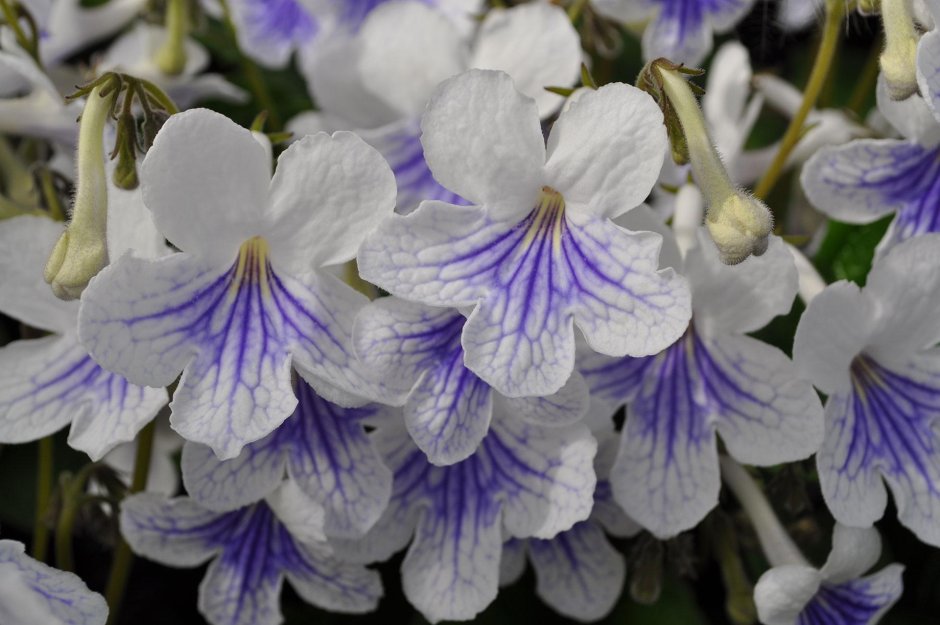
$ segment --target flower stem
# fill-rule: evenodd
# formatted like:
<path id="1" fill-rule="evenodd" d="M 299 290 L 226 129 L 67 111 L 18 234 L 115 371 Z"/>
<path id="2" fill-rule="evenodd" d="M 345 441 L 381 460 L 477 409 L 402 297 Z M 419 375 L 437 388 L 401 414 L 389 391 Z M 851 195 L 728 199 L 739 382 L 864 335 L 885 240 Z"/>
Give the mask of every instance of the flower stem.
<path id="1" fill-rule="evenodd" d="M 572 23 L 576 22 L 576 21 L 582 12 L 587 3 L 587 0 L 574 0 L 574 2 L 568 7 L 567 14 L 569 18 Z"/>
<path id="2" fill-rule="evenodd" d="M 133 555 L 127 542 L 122 538 L 115 552 L 106 588 L 105 597 L 110 610 L 107 623 L 112 624 L 117 621 L 117 617 L 126 587 L 133 559 Z M 143 491 L 146 485 L 150 467 L 155 429 L 155 422 L 151 421 L 139 434 L 132 481 L 127 494 L 131 494 Z"/>
<path id="3" fill-rule="evenodd" d="M 39 440 L 38 447 L 38 472 L 37 476 L 35 522 L 33 548 L 33 556 L 36 560 L 45 561 L 47 556 L 49 541 L 49 529 L 46 522 L 46 517 L 48 510 L 48 504 L 51 496 L 54 467 L 54 445 L 52 436 L 47 436 Z"/>
<path id="4" fill-rule="evenodd" d="M 763 200 L 778 182 L 788 158 L 802 136 L 807 117 L 815 105 L 829 73 L 834 59 L 840 36 L 842 21 L 845 11 L 845 0 L 828 0 L 826 4 L 826 15 L 822 37 L 800 107 L 791 121 L 781 141 L 781 145 L 770 166 L 758 183 L 754 190 L 754 196 Z"/>
<path id="5" fill-rule="evenodd" d="M 55 540 L 56 567 L 65 571 L 74 571 L 73 538 L 75 520 L 84 502 L 83 497 L 88 479 L 98 466 L 95 462 L 86 465 L 76 474 L 70 478 L 63 478 L 61 489 L 62 497 L 62 509 L 56 525 Z"/>
<path id="6" fill-rule="evenodd" d="M 32 40 L 27 36 L 20 23 L 19 18 L 10 0 L 0 0 L 0 7 L 4 20 L 13 32 L 17 43 L 23 50 L 27 52 L 40 68 L 42 67 L 38 50 L 38 39 L 34 37 Z M 31 20 L 31 25 L 35 25 Z"/>
<path id="7" fill-rule="evenodd" d="M 786 532 L 762 491 L 743 467 L 731 458 L 723 455 L 720 459 L 722 478 L 737 498 L 743 509 L 749 516 L 765 555 L 771 566 L 779 566 L 789 564 L 807 565 L 807 561 Z"/>
<path id="8" fill-rule="evenodd" d="M 228 0 L 219 0 L 223 15 L 223 21 L 231 38 L 242 69 L 249 83 L 250 89 L 261 106 L 268 114 L 268 122 L 270 131 L 278 131 L 282 129 L 282 123 L 271 95 L 260 71 L 255 63 L 245 55 L 238 44 L 237 31 L 231 13 Z"/>

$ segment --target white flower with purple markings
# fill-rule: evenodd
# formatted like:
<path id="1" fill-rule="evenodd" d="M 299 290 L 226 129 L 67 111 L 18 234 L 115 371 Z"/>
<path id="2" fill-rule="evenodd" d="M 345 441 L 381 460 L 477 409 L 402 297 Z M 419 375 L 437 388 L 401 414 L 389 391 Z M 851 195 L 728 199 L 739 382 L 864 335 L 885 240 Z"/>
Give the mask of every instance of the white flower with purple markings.
<path id="1" fill-rule="evenodd" d="M 823 496 L 834 517 L 845 526 L 868 527 L 883 516 L 887 501 L 886 482 L 893 493 L 899 520 L 927 544 L 940 545 L 940 434 L 940 354 L 935 347 L 940 340 L 940 235 L 923 235 L 893 248 L 873 266 L 864 289 L 845 281 L 832 284 L 812 300 L 801 320 L 794 341 L 794 361 L 828 397 L 825 408 L 825 438 L 816 458 Z"/>
<path id="2" fill-rule="evenodd" d="M 679 340 L 654 357 L 614 359 L 590 352 L 578 361 L 598 409 L 605 406 L 611 414 L 619 405 L 628 405 L 619 455 L 610 475 L 614 496 L 630 517 L 659 538 L 668 538 L 697 525 L 718 503 L 720 479 L 717 434 L 729 453 L 744 463 L 764 466 L 806 458 L 818 449 L 822 438 L 822 410 L 817 394 L 786 355 L 778 349 L 746 335 L 765 326 L 772 318 L 789 310 L 797 291 L 797 271 L 781 239 L 773 237 L 766 253 L 733 267 L 721 263 L 714 245 L 700 229 L 697 244 L 686 256 L 683 268 L 692 289 L 692 320 Z M 677 250 L 667 257 L 680 264 Z"/>
<path id="3" fill-rule="evenodd" d="M 368 229 L 362 227 L 394 211 L 395 179 L 377 152 L 350 133 L 310 135 L 284 152 L 272 179 L 270 152 L 247 131 L 215 112 L 198 108 L 169 118 L 140 168 L 142 195 L 159 230 L 181 251 L 154 261 L 124 256 L 97 275 L 83 295 L 80 317 L 80 338 L 97 362 L 139 384 L 166 386 L 183 373 L 171 404 L 171 424 L 184 438 L 210 446 L 221 459 L 234 459 L 245 445 L 265 437 L 290 416 L 298 403 L 291 385 L 292 365 L 326 398 L 347 403 L 364 403 L 360 395 L 381 396 L 378 386 L 367 381 L 350 349 L 351 321 L 366 299 L 321 268 L 350 260 Z"/>
<path id="4" fill-rule="evenodd" d="M 501 393 L 510 397 L 554 394 L 566 384 L 574 368 L 576 326 L 593 348 L 608 354 L 642 356 L 658 352 L 682 335 L 690 314 L 687 283 L 670 269 L 659 271 L 660 234 L 625 231 L 610 220 L 636 206 L 646 197 L 659 174 L 666 146 L 661 114 L 651 98 L 633 87 L 616 83 L 586 94 L 559 116 L 545 147 L 536 102 L 515 89 L 510 77 L 502 72 L 471 70 L 441 84 L 422 121 L 422 142 L 428 163 L 438 182 L 474 204 L 466 207 L 429 200 L 409 215 L 388 217 L 363 241 L 358 262 L 362 276 L 397 296 L 435 306 L 465 307 L 471 312 L 461 334 L 465 366 Z"/>

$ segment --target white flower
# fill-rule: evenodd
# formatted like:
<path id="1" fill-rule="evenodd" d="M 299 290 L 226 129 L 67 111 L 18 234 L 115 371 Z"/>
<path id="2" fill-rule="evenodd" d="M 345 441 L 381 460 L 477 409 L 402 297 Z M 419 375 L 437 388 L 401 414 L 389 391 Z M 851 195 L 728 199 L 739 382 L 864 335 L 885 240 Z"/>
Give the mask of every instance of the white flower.
<path id="1" fill-rule="evenodd" d="M 574 369 L 575 324 L 593 348 L 611 355 L 649 355 L 669 345 L 683 332 L 690 313 L 686 283 L 671 270 L 658 271 L 660 235 L 625 231 L 610 219 L 640 204 L 658 176 L 666 146 L 661 113 L 651 98 L 633 87 L 615 83 L 586 94 L 559 117 L 545 147 L 536 102 L 515 90 L 509 76 L 501 72 L 470 70 L 440 85 L 422 121 L 422 142 L 431 171 L 442 185 L 475 204 L 467 207 L 428 201 L 408 216 L 392 215 L 365 239 L 358 264 L 364 278 L 401 297 L 435 306 L 467 307 L 472 311 L 461 334 L 467 368 L 506 396 L 550 395 L 563 387 Z"/>
<path id="2" fill-rule="evenodd" d="M 184 438 L 209 445 L 223 459 L 236 457 L 244 445 L 268 435 L 290 415 L 297 403 L 290 382 L 292 363 L 324 397 L 348 403 L 379 392 L 362 379 L 348 343 L 353 317 L 366 298 L 319 268 L 351 259 L 371 223 L 392 212 L 395 192 L 393 175 L 377 153 L 352 134 L 314 135 L 296 143 L 282 154 L 272 180 L 269 152 L 246 130 L 218 114 L 199 108 L 169 118 L 140 168 L 142 194 L 158 228 L 181 252 L 153 261 L 124 257 L 106 268 L 89 285 L 82 298 L 80 336 L 95 360 L 139 383 L 164 387 L 184 372 L 171 404 L 171 424 Z"/>
<path id="3" fill-rule="evenodd" d="M 923 235 L 893 248 L 874 264 L 863 289 L 844 281 L 831 285 L 813 299 L 798 325 L 794 345 L 794 362 L 828 398 L 825 409 L 825 438 L 816 458 L 824 499 L 837 520 L 846 525 L 866 528 L 883 516 L 887 500 L 885 481 L 892 490 L 900 521 L 927 543 L 940 546 L 940 437 L 936 426 L 940 417 L 940 352 L 934 347 L 940 339 L 940 254 L 940 235 Z"/>

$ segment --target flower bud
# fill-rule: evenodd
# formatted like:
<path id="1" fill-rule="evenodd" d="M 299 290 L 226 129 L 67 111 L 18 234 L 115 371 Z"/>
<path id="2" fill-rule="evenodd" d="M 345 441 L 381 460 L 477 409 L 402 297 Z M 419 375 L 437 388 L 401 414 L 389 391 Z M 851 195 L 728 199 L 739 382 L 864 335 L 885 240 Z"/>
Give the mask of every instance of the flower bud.
<path id="1" fill-rule="evenodd" d="M 187 60 L 185 43 L 189 27 L 188 9 L 186 0 L 169 0 L 166 15 L 166 31 L 167 37 L 163 44 L 157 52 L 153 62 L 160 71 L 169 76 L 173 76 L 181 74 L 185 68 Z"/>
<path id="2" fill-rule="evenodd" d="M 917 92 L 916 63 L 917 45 L 919 40 L 910 4 L 911 0 L 882 0 L 881 5 L 885 37 L 885 48 L 880 58 L 880 66 L 891 98 L 895 100 L 904 100 Z"/>
<path id="3" fill-rule="evenodd" d="M 116 90 L 109 87 L 111 83 L 107 82 L 96 87 L 89 93 L 80 122 L 77 158 L 76 193 L 71 213 L 72 219 L 56 244 L 45 267 L 44 277 L 56 296 L 62 299 L 77 299 L 89 282 L 108 262 L 106 235 L 108 190 L 103 138 L 104 128 Z M 101 95 L 106 88 L 108 95 Z"/>
<path id="4" fill-rule="evenodd" d="M 738 192 L 725 199 L 721 204 L 710 209 L 706 221 L 706 225 L 719 251 L 720 258 L 723 263 L 730 265 L 738 264 L 751 255 L 760 256 L 766 251 L 773 226 L 773 218 L 767 207 L 759 200 L 742 192 Z"/>

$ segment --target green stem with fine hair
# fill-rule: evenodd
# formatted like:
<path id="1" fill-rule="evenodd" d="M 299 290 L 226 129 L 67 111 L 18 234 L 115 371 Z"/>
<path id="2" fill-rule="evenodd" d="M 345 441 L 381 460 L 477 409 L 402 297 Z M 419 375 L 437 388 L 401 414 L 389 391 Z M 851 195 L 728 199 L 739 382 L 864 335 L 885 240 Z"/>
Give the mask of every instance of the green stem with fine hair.
<path id="1" fill-rule="evenodd" d="M 231 13 L 228 0 L 219 0 L 223 15 L 223 21 L 233 41 L 234 47 L 243 71 L 249 83 L 249 87 L 263 109 L 267 111 L 269 127 L 271 131 L 278 131 L 282 129 L 282 123 L 271 95 L 260 71 L 255 63 L 245 55 L 238 44 L 237 31 Z"/>
<path id="2" fill-rule="evenodd" d="M 758 199 L 765 199 L 781 177 L 786 162 L 802 135 L 807 117 L 816 103 L 830 71 L 840 37 L 842 20 L 845 14 L 845 0 L 828 0 L 826 4 L 826 16 L 821 41 L 800 106 L 784 134 L 780 147 L 768 169 L 755 187 L 754 194 Z"/>
<path id="3" fill-rule="evenodd" d="M 115 552 L 105 592 L 106 601 L 110 609 L 107 624 L 117 623 L 117 617 L 126 587 L 133 561 L 133 554 L 127 542 L 122 538 Z M 146 485 L 151 461 L 155 431 L 155 422 L 151 421 L 139 434 L 132 481 L 127 494 L 131 494 L 143 491 Z"/>
<path id="4" fill-rule="evenodd" d="M 52 436 L 48 436 L 39 440 L 38 447 L 38 468 L 36 492 L 36 501 L 34 535 L 32 550 L 33 556 L 36 560 L 45 561 L 47 556 L 49 541 L 49 529 L 46 522 L 49 501 L 52 493 L 54 466 L 54 444 Z"/>
<path id="5" fill-rule="evenodd" d="M 98 466 L 95 462 L 86 465 L 76 474 L 62 484 L 62 509 L 56 525 L 55 540 L 56 568 L 66 571 L 74 571 L 73 543 L 73 533 L 75 520 L 84 502 L 84 497 L 87 481 Z"/>

